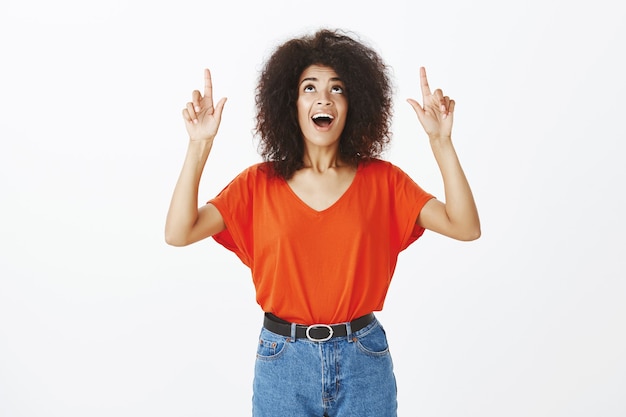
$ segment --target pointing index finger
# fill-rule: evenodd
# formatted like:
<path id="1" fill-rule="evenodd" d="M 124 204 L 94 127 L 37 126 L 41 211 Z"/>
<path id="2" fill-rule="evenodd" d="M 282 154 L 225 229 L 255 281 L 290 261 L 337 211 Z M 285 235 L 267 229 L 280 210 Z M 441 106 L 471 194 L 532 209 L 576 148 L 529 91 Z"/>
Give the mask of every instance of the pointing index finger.
<path id="1" fill-rule="evenodd" d="M 424 97 L 431 95 L 431 93 L 427 78 L 426 73 L 425 67 L 420 67 L 420 80 L 422 93 Z"/>
<path id="2" fill-rule="evenodd" d="M 204 92 L 204 98 L 209 100 L 212 107 L 212 83 L 210 70 L 206 67 L 204 74 L 205 81 Z"/>

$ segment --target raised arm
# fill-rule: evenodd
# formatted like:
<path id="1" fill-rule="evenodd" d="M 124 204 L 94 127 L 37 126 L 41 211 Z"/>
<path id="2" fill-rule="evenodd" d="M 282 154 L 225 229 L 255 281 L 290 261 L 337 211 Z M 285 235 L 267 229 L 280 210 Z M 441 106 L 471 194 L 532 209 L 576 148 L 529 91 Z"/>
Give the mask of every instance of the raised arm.
<path id="1" fill-rule="evenodd" d="M 416 222 L 425 228 L 455 239 L 467 241 L 477 239 L 481 233 L 478 212 L 469 184 L 461 166 L 452 142 L 451 136 L 455 103 L 439 89 L 431 92 L 426 75 L 425 67 L 420 69 L 420 81 L 423 99 L 421 106 L 415 99 L 408 99 L 429 138 L 431 147 L 443 179 L 445 196 L 445 203 L 435 199 L 430 200 L 422 209 Z"/>
<path id="2" fill-rule="evenodd" d="M 186 157 L 172 196 L 165 226 L 165 239 L 168 244 L 175 246 L 184 246 L 200 240 L 222 231 L 225 227 L 223 219 L 218 210 L 211 204 L 204 205 L 198 209 L 198 192 L 201 176 L 221 121 L 221 116 L 227 98 L 223 98 L 214 106 L 212 94 L 212 83 L 210 71 L 205 68 L 204 79 L 204 94 L 197 90 L 192 92 L 192 101 L 188 102 L 182 113 L 189 139 Z"/>

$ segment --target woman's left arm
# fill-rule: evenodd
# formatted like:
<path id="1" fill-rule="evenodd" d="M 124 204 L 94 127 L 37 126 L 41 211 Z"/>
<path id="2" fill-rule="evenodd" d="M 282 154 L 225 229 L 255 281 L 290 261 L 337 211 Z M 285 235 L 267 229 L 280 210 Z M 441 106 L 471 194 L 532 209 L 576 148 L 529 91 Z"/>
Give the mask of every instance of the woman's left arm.
<path id="1" fill-rule="evenodd" d="M 451 135 L 455 102 L 443 94 L 442 90 L 438 89 L 431 93 L 426 76 L 425 68 L 421 67 L 420 72 L 421 87 L 423 98 L 423 107 L 414 99 L 408 99 L 429 138 L 432 150 L 443 179 L 445 196 L 445 203 L 432 199 L 423 207 L 417 220 L 418 224 L 425 228 L 458 240 L 468 241 L 478 239 L 481 233 L 480 224 L 477 208 L 468 182 L 462 168 L 451 139 Z"/>

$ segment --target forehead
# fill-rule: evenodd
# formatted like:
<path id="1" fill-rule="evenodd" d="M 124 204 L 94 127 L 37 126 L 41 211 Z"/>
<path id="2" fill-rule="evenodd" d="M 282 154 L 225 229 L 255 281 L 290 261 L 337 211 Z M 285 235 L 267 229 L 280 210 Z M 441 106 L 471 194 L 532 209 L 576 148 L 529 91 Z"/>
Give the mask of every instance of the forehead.
<path id="1" fill-rule="evenodd" d="M 339 77 L 333 68 L 327 66 L 319 65 L 311 65 L 304 70 L 301 75 L 299 81 L 301 82 L 306 79 L 316 79 L 321 81 L 324 80 L 334 79 L 338 81 Z"/>

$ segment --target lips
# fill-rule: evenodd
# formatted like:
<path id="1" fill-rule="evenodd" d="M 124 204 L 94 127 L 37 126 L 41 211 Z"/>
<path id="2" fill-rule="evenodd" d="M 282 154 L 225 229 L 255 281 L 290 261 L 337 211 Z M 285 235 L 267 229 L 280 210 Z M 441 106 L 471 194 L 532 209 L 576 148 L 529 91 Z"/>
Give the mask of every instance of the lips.
<path id="1" fill-rule="evenodd" d="M 326 113 L 319 113 L 312 116 L 312 120 L 317 126 L 322 127 L 328 127 L 333 122 L 334 118 L 335 117 L 331 115 Z"/>

